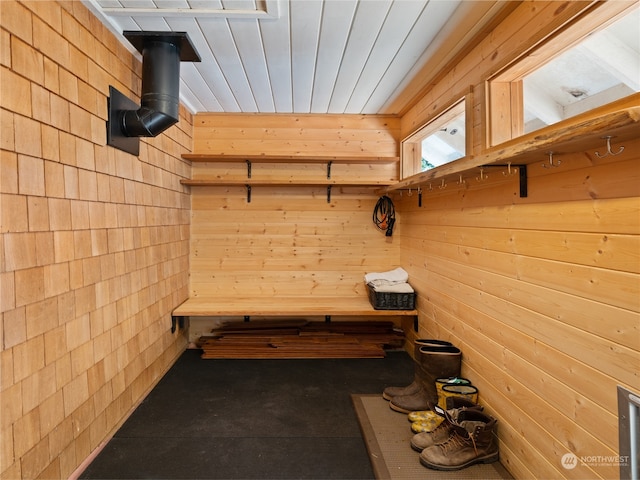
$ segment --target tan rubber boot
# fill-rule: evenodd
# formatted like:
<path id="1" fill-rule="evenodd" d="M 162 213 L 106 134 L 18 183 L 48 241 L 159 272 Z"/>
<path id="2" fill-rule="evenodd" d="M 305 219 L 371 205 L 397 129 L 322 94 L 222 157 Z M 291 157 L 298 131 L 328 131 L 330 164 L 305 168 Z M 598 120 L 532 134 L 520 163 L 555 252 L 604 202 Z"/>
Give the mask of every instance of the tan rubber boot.
<path id="1" fill-rule="evenodd" d="M 420 388 L 414 393 L 392 397 L 389 407 L 396 411 L 407 414 L 413 411 L 427 410 L 436 405 L 438 400 L 435 383 L 437 378 L 446 377 L 456 377 L 460 375 L 461 361 L 461 352 L 456 346 L 424 346 L 419 349 L 417 361 L 416 376 Z"/>
<path id="2" fill-rule="evenodd" d="M 459 470 L 478 463 L 491 463 L 499 460 L 499 452 L 497 440 L 494 434 L 497 427 L 497 420 L 477 410 L 469 409 L 461 412 L 450 430 L 451 434 L 447 440 L 424 449 L 420 455 L 420 463 L 429 468 L 439 470 Z"/>
<path id="3" fill-rule="evenodd" d="M 402 387 L 396 387 L 394 386 L 385 388 L 382 395 L 385 400 L 392 400 L 395 396 L 412 395 L 419 391 L 420 387 L 418 379 L 418 369 L 417 360 L 419 353 L 419 349 L 424 346 L 451 346 L 451 343 L 446 341 L 433 339 L 416 339 L 414 343 L 414 367 L 415 371 L 414 376 L 414 380 L 410 385 Z"/>

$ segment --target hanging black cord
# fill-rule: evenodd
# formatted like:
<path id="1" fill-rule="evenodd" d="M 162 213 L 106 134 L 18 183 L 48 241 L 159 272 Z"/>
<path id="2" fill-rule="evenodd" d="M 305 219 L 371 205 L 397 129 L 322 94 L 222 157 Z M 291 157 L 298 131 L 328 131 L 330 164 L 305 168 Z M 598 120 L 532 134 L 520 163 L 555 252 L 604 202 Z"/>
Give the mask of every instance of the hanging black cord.
<path id="1" fill-rule="evenodd" d="M 395 219 L 395 210 L 391 198 L 385 195 L 385 196 L 380 197 L 374 209 L 373 216 L 373 221 L 377 228 L 385 232 L 385 236 L 392 236 Z"/>

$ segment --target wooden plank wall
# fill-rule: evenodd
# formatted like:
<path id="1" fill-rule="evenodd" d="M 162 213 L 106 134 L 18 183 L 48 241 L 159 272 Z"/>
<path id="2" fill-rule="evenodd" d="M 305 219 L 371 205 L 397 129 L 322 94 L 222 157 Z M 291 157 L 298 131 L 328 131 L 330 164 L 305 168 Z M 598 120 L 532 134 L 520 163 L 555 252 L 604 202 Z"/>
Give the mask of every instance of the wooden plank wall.
<path id="1" fill-rule="evenodd" d="M 377 198 L 369 192 L 353 189 L 333 192 L 331 205 L 326 202 L 326 191 L 322 189 L 292 188 L 274 194 L 267 188 L 254 187 L 251 203 L 247 203 L 244 188 L 198 188 L 193 194 L 193 215 L 191 263 L 191 288 L 193 296 L 266 296 L 289 295 L 345 296 L 365 294 L 363 279 L 364 273 L 384 269 L 398 261 L 399 244 L 376 229 L 370 218 Z"/>
<path id="2" fill-rule="evenodd" d="M 329 204 L 325 187 L 294 187 L 253 186 L 249 204 L 246 189 L 241 186 L 227 187 L 192 187 L 191 276 L 191 296 L 213 295 L 217 297 L 245 295 L 273 297 L 279 295 L 366 295 L 363 278 L 366 272 L 387 270 L 399 264 L 399 242 L 393 237 L 385 237 L 372 222 L 373 210 L 379 195 L 371 188 L 333 186 Z M 265 115 L 199 114 L 194 117 L 194 153 L 273 155 L 398 156 L 399 119 L 391 116 L 329 115 Z M 286 179 L 294 183 L 298 179 L 326 179 L 326 162 L 309 164 L 252 164 L 252 179 Z M 380 165 L 334 164 L 331 168 L 332 179 L 398 179 L 398 163 Z M 243 164 L 193 162 L 193 178 L 216 177 L 234 179 L 247 178 L 247 166 Z M 189 334 L 192 341 L 216 324 L 209 319 L 191 319 Z"/>
<path id="3" fill-rule="evenodd" d="M 390 157 L 398 155 L 399 118 L 392 116 L 312 114 L 298 115 L 276 114 L 272 115 L 256 114 L 217 114 L 207 113 L 194 116 L 194 153 L 260 155 L 315 155 L 366 156 Z"/>
<path id="4" fill-rule="evenodd" d="M 549 157 L 541 151 L 540 162 L 529 166 L 529 197 L 519 198 L 517 176 L 510 179 L 499 169 L 488 169 L 489 179 L 478 183 L 476 173 L 467 175 L 463 187 L 449 181 L 446 189 L 424 193 L 422 209 L 410 198 L 394 196 L 402 218 L 401 261 L 419 292 L 420 330 L 415 336 L 451 339 L 463 352 L 463 374 L 479 387 L 481 404 L 500 420 L 498 428 L 502 461 L 516 478 L 619 478 L 617 461 L 598 461 L 596 457 L 618 455 L 617 384 L 640 391 L 640 153 L 640 140 L 626 142 L 623 154 L 599 159 L 593 150 L 557 157 L 562 163 L 558 168 L 543 168 Z M 452 93 L 473 85 L 474 154 L 481 154 L 485 148 L 486 118 L 484 81 L 586 6 L 586 2 L 524 2 L 512 15 L 455 67 L 402 119 L 403 137 L 427 120 L 436 107 L 454 99 Z M 575 469 L 563 468 L 562 457 L 569 452 L 579 457 Z M 599 153 L 606 151 L 604 140 Z"/>
<path id="5" fill-rule="evenodd" d="M 616 384 L 638 390 L 640 357 L 640 172 L 638 168 L 640 142 L 626 144 L 625 152 L 614 160 L 594 160 L 589 152 L 564 157 L 558 172 L 545 169 L 539 164 L 531 166 L 530 197 L 519 200 L 517 180 L 491 179 L 503 172 L 494 172 L 482 187 L 469 177 L 467 187 L 447 186 L 448 192 L 425 194 L 422 209 L 409 199 L 396 199 L 403 218 L 401 258 L 419 294 L 420 332 L 414 336 L 448 339 L 463 350 L 463 374 L 479 387 L 481 403 L 500 420 L 499 432 L 503 462 L 517 478 L 616 478 L 618 465 L 577 467 L 577 472 L 561 468 L 561 456 L 570 452 L 579 456 L 618 455 Z"/>
<path id="6" fill-rule="evenodd" d="M 111 84 L 133 99 L 139 94 L 141 65 L 80 2 L 19 2 L 1 1 L 2 19 L 1 31 L 0 116 L 2 122 L 0 168 L 1 239 L 0 244 L 1 321 L 0 336 L 0 474 L 2 479 L 67 478 L 117 427 L 186 347 L 184 332 L 171 334 L 171 310 L 188 296 L 189 196 L 179 180 L 190 176 L 190 166 L 180 155 L 192 147 L 191 115 L 181 108 L 179 124 L 157 138 L 142 141 L 139 158 L 106 146 L 107 95 Z"/>
<path id="7" fill-rule="evenodd" d="M 362 277 L 368 271 L 385 268 L 397 260 L 398 243 L 380 233 L 370 220 L 378 196 L 372 188 L 335 186 L 331 193 L 331 202 L 327 203 L 327 188 L 308 186 L 254 186 L 248 203 L 246 188 L 235 187 L 192 187 L 191 295 L 315 295 L 360 294 L 364 292 Z M 261 115 L 201 114 L 195 116 L 195 153 L 266 155 L 377 156 L 397 156 L 399 119 L 392 117 L 309 115 Z M 316 161 L 309 164 L 252 164 L 252 179 L 280 179 L 295 184 L 296 180 L 327 179 L 327 162 Z M 398 164 L 334 164 L 331 168 L 332 180 L 398 179 Z M 248 175 L 245 163 L 193 163 L 193 178 L 210 178 L 243 179 Z"/>

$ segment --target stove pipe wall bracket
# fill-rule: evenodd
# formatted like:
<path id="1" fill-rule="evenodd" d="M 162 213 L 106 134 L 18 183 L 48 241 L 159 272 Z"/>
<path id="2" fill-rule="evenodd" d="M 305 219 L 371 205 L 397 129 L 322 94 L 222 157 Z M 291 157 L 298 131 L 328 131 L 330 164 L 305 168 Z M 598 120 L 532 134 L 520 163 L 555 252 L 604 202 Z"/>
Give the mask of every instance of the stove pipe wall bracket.
<path id="1" fill-rule="evenodd" d="M 111 85 L 108 102 L 107 144 L 114 147 L 137 156 L 139 155 L 139 137 L 155 137 L 179 121 L 179 93 L 180 61 L 200 62 L 200 58 L 193 46 L 186 32 L 160 32 L 126 31 L 122 33 L 143 56 L 141 105 L 139 106 Z"/>

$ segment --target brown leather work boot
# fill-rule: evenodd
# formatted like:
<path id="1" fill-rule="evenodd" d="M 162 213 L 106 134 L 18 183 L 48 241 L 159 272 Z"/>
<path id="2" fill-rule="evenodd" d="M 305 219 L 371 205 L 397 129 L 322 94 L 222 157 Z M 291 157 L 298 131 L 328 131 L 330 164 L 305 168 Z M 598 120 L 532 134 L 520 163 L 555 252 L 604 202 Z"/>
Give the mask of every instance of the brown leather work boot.
<path id="1" fill-rule="evenodd" d="M 412 395 L 416 393 L 420 390 L 420 385 L 418 377 L 418 368 L 417 361 L 419 354 L 419 349 L 423 346 L 451 346 L 451 343 L 447 341 L 432 339 L 416 339 L 414 343 L 414 367 L 415 371 L 414 376 L 414 380 L 409 386 L 399 387 L 394 386 L 385 388 L 382 395 L 385 400 L 392 400 L 395 396 Z"/>
<path id="2" fill-rule="evenodd" d="M 416 451 L 421 452 L 425 449 L 438 444 L 446 442 L 451 436 L 453 432 L 452 428 L 456 423 L 462 412 L 468 409 L 474 409 L 478 411 L 482 411 L 483 407 L 462 397 L 448 397 L 446 400 L 447 410 L 443 411 L 439 406 L 434 407 L 434 411 L 438 414 L 444 417 L 444 421 L 433 430 L 429 432 L 423 432 L 415 434 L 410 441 L 411 447 Z"/>
<path id="3" fill-rule="evenodd" d="M 438 403 L 438 398 L 435 384 L 436 378 L 449 377 L 456 377 L 460 375 L 461 361 L 461 352 L 457 347 L 450 345 L 448 346 L 423 346 L 419 348 L 416 367 L 416 376 L 419 386 L 418 390 L 414 393 L 407 395 L 394 396 L 390 402 L 390 408 L 401 413 L 409 413 L 413 411 L 427 410 L 432 408 Z"/>
<path id="4" fill-rule="evenodd" d="M 470 409 L 461 411 L 456 421 L 452 424 L 450 437 L 444 442 L 425 448 L 420 455 L 420 463 L 429 468 L 440 470 L 459 470 L 478 463 L 491 463 L 499 460 L 499 452 L 497 440 L 494 434 L 497 426 L 497 420 L 477 410 Z"/>

